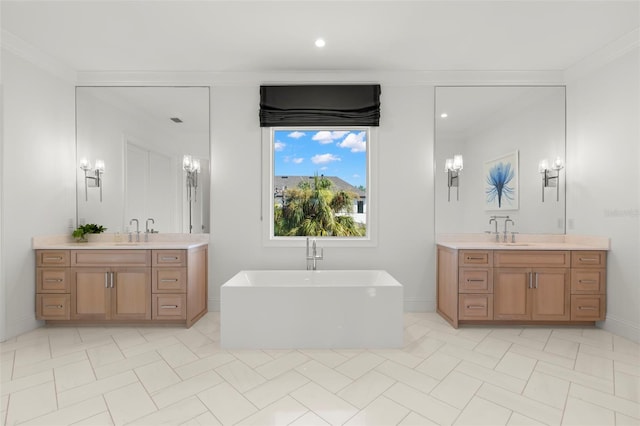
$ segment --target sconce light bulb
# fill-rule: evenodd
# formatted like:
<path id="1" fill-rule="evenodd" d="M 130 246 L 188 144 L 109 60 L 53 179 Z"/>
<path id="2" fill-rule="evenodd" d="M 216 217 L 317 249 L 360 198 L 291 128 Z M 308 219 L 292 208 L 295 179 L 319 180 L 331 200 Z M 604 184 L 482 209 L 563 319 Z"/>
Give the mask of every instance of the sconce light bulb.
<path id="1" fill-rule="evenodd" d="M 453 170 L 453 161 L 455 161 L 451 158 L 447 158 L 445 162 L 445 173 Z"/>
<path id="2" fill-rule="evenodd" d="M 549 168 L 549 164 L 547 159 L 540 160 L 538 168 L 540 173 L 542 173 L 546 172 Z"/>
<path id="3" fill-rule="evenodd" d="M 80 167 L 81 169 L 86 171 L 91 169 L 91 165 L 90 163 L 86 158 L 82 158 L 80 161 Z"/>
<path id="4" fill-rule="evenodd" d="M 196 172 L 200 172 L 200 161 L 196 159 L 194 159 L 192 163 L 192 170 Z"/>
<path id="5" fill-rule="evenodd" d="M 555 170 L 559 170 L 563 168 L 564 166 L 563 160 L 559 157 L 558 156 L 554 162 L 554 168 Z"/>
<path id="6" fill-rule="evenodd" d="M 462 170 L 463 168 L 463 159 L 462 155 L 458 154 L 456 155 L 454 155 L 453 162 L 453 169 L 457 171 Z"/>
<path id="7" fill-rule="evenodd" d="M 95 165 L 95 169 L 100 172 L 104 172 L 105 168 L 105 165 L 103 160 L 101 160 L 97 159 Z"/>
<path id="8" fill-rule="evenodd" d="M 190 171 L 192 166 L 192 159 L 191 155 L 184 155 L 183 158 L 183 169 L 186 171 Z"/>

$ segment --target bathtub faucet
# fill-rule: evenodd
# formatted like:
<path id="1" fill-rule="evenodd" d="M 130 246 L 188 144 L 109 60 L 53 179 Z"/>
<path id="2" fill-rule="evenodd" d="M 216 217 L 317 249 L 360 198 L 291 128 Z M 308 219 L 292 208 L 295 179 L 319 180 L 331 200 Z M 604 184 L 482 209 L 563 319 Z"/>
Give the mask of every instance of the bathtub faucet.
<path id="1" fill-rule="evenodd" d="M 317 250 L 316 239 L 314 238 L 312 242 L 311 249 L 309 243 L 309 239 L 307 236 L 306 243 L 306 252 L 307 270 L 317 270 L 317 260 L 323 260 L 323 248 L 320 248 L 320 255 L 317 254 Z"/>

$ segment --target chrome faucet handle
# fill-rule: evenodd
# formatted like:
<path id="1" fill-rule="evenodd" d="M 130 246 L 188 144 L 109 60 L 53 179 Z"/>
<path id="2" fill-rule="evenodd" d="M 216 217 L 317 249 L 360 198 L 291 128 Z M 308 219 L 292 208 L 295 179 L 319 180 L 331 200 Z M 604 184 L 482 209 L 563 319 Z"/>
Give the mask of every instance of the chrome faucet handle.
<path id="1" fill-rule="evenodd" d="M 511 231 L 511 243 L 515 243 L 516 242 L 515 237 L 516 234 L 519 234 L 519 232 L 513 231 Z"/>

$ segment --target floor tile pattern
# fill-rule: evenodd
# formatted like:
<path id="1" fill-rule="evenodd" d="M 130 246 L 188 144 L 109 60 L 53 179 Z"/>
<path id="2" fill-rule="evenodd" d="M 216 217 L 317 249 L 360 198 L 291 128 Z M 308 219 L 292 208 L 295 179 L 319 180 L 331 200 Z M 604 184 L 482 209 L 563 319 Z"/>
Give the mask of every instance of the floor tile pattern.
<path id="1" fill-rule="evenodd" d="M 219 343 L 219 313 L 209 313 L 190 329 L 179 327 L 43 327 L 0 344 L 0 425 L 325 425 L 640 425 L 640 345 L 600 329 L 567 327 L 466 327 L 455 330 L 434 313 L 405 313 L 405 345 L 403 349 L 340 350 L 221 350 Z"/>

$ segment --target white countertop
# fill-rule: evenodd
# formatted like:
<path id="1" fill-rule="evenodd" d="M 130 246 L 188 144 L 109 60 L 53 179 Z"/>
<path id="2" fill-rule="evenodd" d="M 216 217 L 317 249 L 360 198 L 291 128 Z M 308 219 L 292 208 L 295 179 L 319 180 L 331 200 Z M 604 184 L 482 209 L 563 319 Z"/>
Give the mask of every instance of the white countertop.
<path id="1" fill-rule="evenodd" d="M 167 249 L 189 249 L 208 245 L 209 241 L 209 234 L 150 234 L 148 242 L 144 240 L 144 235 L 140 235 L 141 242 L 127 242 L 127 236 L 118 236 L 114 234 L 99 234 L 90 236 L 89 242 L 76 242 L 69 236 L 65 235 L 43 236 L 33 237 L 32 242 L 32 248 L 38 250 L 109 250 L 136 249 L 145 250 L 154 249 L 158 250 Z"/>
<path id="2" fill-rule="evenodd" d="M 529 234 L 517 234 L 515 243 L 507 242 L 495 242 L 495 235 L 479 234 L 442 234 L 437 237 L 437 244 L 446 247 L 453 249 L 503 250 L 610 250 L 610 239 L 606 237 L 571 235 L 551 235 Z"/>

